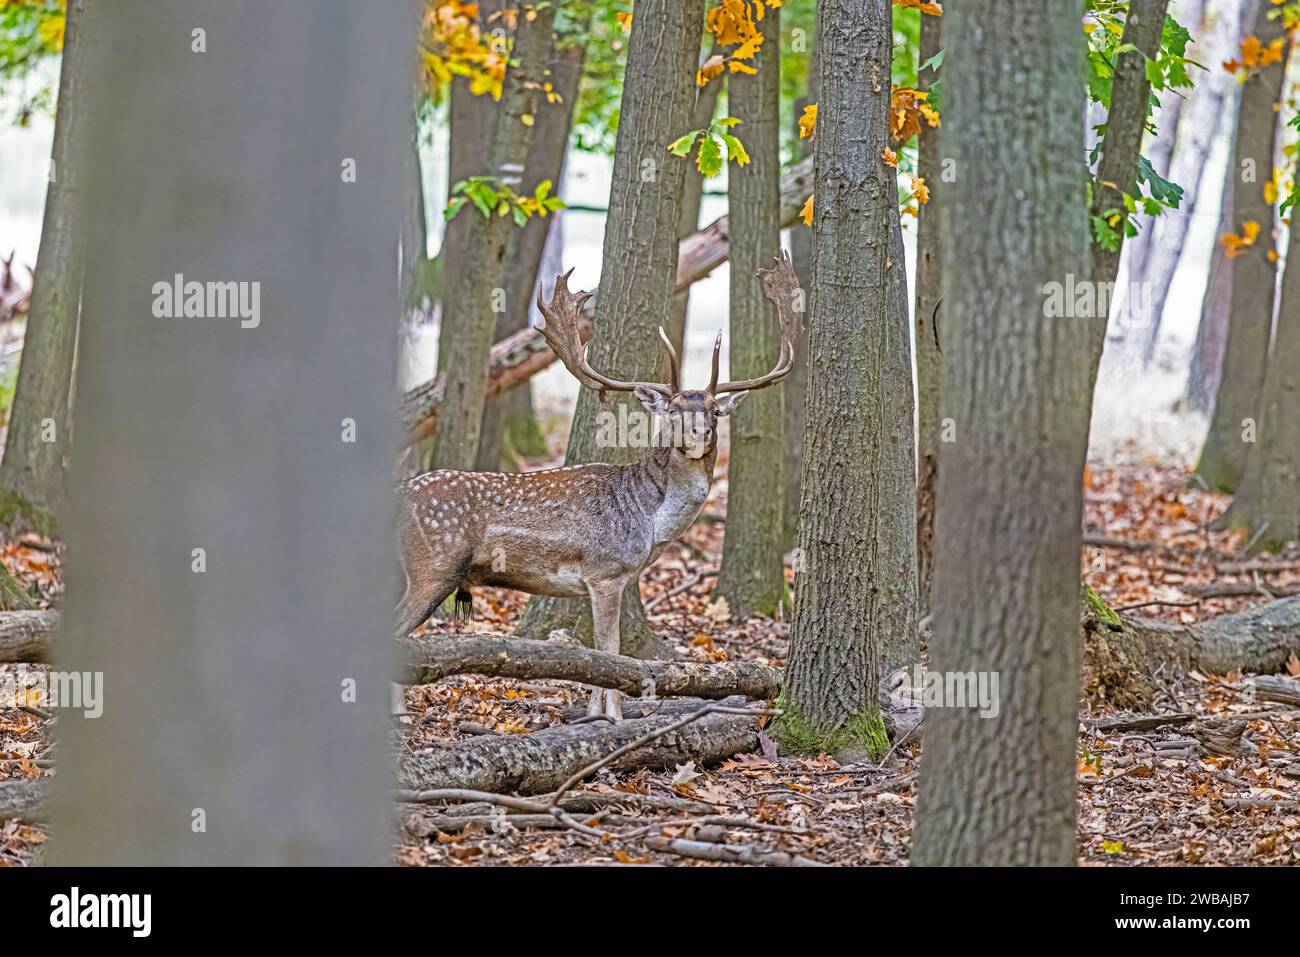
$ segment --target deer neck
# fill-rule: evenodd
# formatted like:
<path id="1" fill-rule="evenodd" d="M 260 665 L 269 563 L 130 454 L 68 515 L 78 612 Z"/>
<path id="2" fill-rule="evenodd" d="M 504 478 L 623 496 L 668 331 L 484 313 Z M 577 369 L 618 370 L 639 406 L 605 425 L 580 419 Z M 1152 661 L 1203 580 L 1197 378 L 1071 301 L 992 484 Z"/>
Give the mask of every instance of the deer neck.
<path id="1" fill-rule="evenodd" d="M 629 468 L 635 475 L 645 511 L 654 521 L 654 543 L 661 544 L 677 538 L 688 529 L 698 516 L 710 490 L 716 456 L 716 448 L 700 458 L 690 458 L 680 451 L 669 448 L 652 448 L 645 457 Z"/>

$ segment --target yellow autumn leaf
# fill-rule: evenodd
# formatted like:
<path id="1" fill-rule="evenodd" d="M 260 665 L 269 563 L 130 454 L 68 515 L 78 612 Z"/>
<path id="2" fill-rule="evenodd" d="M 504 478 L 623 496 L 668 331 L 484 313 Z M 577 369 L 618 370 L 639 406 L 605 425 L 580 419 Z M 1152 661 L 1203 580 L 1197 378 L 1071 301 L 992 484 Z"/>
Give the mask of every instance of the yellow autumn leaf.
<path id="1" fill-rule="evenodd" d="M 630 33 L 633 15 L 631 12 L 621 12 L 616 14 L 616 20 L 625 34 Z"/>
<path id="2" fill-rule="evenodd" d="M 707 85 L 710 80 L 720 75 L 724 72 L 724 58 L 720 55 L 715 54 L 708 59 L 700 68 L 697 72 L 697 86 L 702 87 Z"/>
<path id="3" fill-rule="evenodd" d="M 1254 245 L 1260 230 L 1260 223 L 1252 220 L 1242 223 L 1242 231 L 1240 235 L 1229 233 L 1220 237 L 1219 242 L 1224 246 L 1226 254 L 1229 258 L 1233 258 L 1244 253 L 1246 249 Z"/>
<path id="4" fill-rule="evenodd" d="M 940 126 L 940 116 L 938 112 L 927 103 L 920 103 L 918 109 L 928 124 L 932 128 Z"/>
<path id="5" fill-rule="evenodd" d="M 929 189 L 923 178 L 913 173 L 910 174 L 910 182 L 912 191 L 912 196 L 918 204 L 923 205 L 929 202 L 930 194 Z"/>
<path id="6" fill-rule="evenodd" d="M 937 16 L 941 16 L 943 11 L 940 3 L 935 0 L 893 0 L 893 5 L 906 9 L 917 9 L 926 14 Z"/>
<path id="7" fill-rule="evenodd" d="M 898 160 L 897 155 L 893 149 L 886 147 L 883 151 L 881 155 L 882 160 L 890 167 L 897 168 Z"/>
<path id="8" fill-rule="evenodd" d="M 742 62 L 734 60 L 729 60 L 728 65 L 731 73 L 735 74 L 738 73 L 749 75 L 757 75 L 758 71 L 754 67 Z"/>
<path id="9" fill-rule="evenodd" d="M 810 195 L 802 208 L 799 215 L 806 226 L 811 227 L 813 223 L 814 199 L 814 195 Z"/>
<path id="10" fill-rule="evenodd" d="M 798 121 L 800 139 L 813 137 L 815 128 L 818 107 L 816 103 L 806 105 Z"/>

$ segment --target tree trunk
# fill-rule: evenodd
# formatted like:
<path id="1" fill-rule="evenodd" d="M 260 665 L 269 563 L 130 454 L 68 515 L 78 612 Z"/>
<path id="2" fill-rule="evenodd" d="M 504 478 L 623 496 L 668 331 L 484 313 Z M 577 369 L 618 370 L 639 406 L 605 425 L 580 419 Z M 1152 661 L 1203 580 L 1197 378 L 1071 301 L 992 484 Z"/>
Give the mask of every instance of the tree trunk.
<path id="1" fill-rule="evenodd" d="M 1142 279 L 1149 283 L 1151 320 L 1141 339 L 1142 364 L 1148 367 L 1154 358 L 1165 306 L 1188 232 L 1197 210 L 1202 174 L 1217 135 L 1226 127 L 1235 138 L 1237 84 L 1232 74 L 1218 69 L 1202 80 L 1187 94 L 1189 102 L 1182 107 L 1178 124 L 1177 147 L 1171 162 L 1169 178 L 1184 187 L 1183 200 L 1178 210 L 1166 210 L 1154 223 L 1150 249 Z M 1215 64 L 1231 58 L 1240 45 L 1243 8 L 1250 5 L 1248 0 L 1223 0 L 1213 18 L 1213 31 L 1207 42 L 1197 44 L 1197 51 L 1204 49 L 1205 62 Z M 1216 261 L 1220 253 L 1216 242 Z M 1209 409 L 1208 400 L 1202 408 Z"/>
<path id="2" fill-rule="evenodd" d="M 1084 49 L 1080 2 L 1043 4 L 1037 0 L 970 0 L 953 6 L 944 34 L 964 39 L 946 57 L 944 147 L 961 173 L 944 197 L 943 240 L 945 307 L 944 398 L 956 423 L 956 441 L 944 448 L 939 483 L 931 670 L 1000 676 L 999 712 L 987 718 L 971 707 L 934 708 L 929 714 L 911 861 L 923 865 L 1064 865 L 1075 863 L 1075 749 L 1079 679 L 1078 642 L 1061 640 L 1078 630 L 1083 471 L 1089 426 L 1090 356 L 1079 345 L 1078 319 L 1048 313 L 1044 300 L 1071 275 L 1092 275 L 1085 184 L 1070 164 L 1046 159 L 1084 155 L 1082 134 Z M 1038 108 L 1023 110 L 1023 90 L 1034 89 Z M 1015 196 L 1003 192 L 1011 177 L 1018 183 Z"/>
<path id="3" fill-rule="evenodd" d="M 443 367 L 446 377 L 445 396 L 431 456 L 432 467 L 472 470 L 476 463 L 483 416 L 489 355 L 509 269 L 508 255 L 517 227 L 510 216 L 499 216 L 495 210 L 485 217 L 469 203 L 457 215 L 470 217 L 465 236 L 466 257 L 456 271 L 447 271 L 442 315 L 455 314 L 450 339 L 440 336 L 439 353 L 447 357 Z M 555 6 L 538 7 L 535 18 L 519 17 L 511 58 L 486 155 L 486 169 L 502 184 L 519 190 L 534 131 L 545 75 L 554 47 L 553 27 Z"/>
<path id="4" fill-rule="evenodd" d="M 806 321 L 800 330 L 793 367 L 782 384 L 785 421 L 784 425 L 783 478 L 785 488 L 783 506 L 784 544 L 788 549 L 797 543 L 800 506 L 803 452 L 805 429 L 809 334 Z M 801 222 L 791 224 L 790 240 L 792 264 L 803 290 L 811 290 L 812 229 Z M 806 96 L 795 101 L 793 113 L 794 136 L 798 136 L 799 120 L 806 106 L 817 101 L 818 50 L 814 47 L 809 58 Z M 796 139 L 795 149 L 802 162 L 811 162 L 812 141 Z M 796 555 L 796 573 L 803 568 L 803 561 Z"/>
<path id="5" fill-rule="evenodd" d="M 84 226 L 80 209 L 83 173 L 79 167 L 86 155 L 83 130 L 86 120 L 81 87 L 85 66 L 83 35 L 86 0 L 72 0 L 68 4 L 51 163 L 39 249 L 21 360 L 0 473 L 1 494 L 9 500 L 0 505 L 0 520 L 12 526 L 33 525 L 45 531 L 64 503 L 64 462 L 70 452 L 70 394 L 85 252 Z"/>
<path id="6" fill-rule="evenodd" d="M 1227 513 L 1216 524 L 1220 527 L 1244 528 L 1253 550 L 1266 549 L 1279 552 L 1288 542 L 1300 540 L 1300 415 L 1300 218 L 1292 215 L 1275 340 L 1268 362 L 1259 402 L 1257 442 L 1249 448 L 1241 485 Z"/>
<path id="7" fill-rule="evenodd" d="M 922 123 L 918 143 L 918 174 L 929 187 L 930 203 L 918 205 L 915 294 L 915 337 L 918 408 L 917 530 L 918 618 L 930 614 L 935 542 L 934 538 L 935 502 L 941 433 L 942 354 L 939 337 L 939 304 L 942 297 L 942 272 L 939 245 L 942 184 L 941 128 Z M 943 18 L 922 13 L 921 18 L 919 61 L 923 64 L 942 49 L 941 33 Z M 917 88 L 927 90 L 938 79 L 933 69 L 920 72 Z"/>
<path id="8" fill-rule="evenodd" d="M 703 0 L 635 0 L 603 248 L 600 293 L 595 300 L 595 332 L 590 343 L 591 366 L 625 379 L 652 380 L 664 371 L 657 329 L 670 311 L 678 264 L 677 232 L 687 160 L 671 156 L 664 147 L 688 128 L 696 98 L 695 76 L 703 27 Z M 607 461 L 617 464 L 631 461 L 642 450 L 596 446 L 598 413 L 629 399 L 626 395 L 610 396 L 604 402 L 587 389 L 578 398 L 565 464 Z M 543 636 L 558 628 L 572 628 L 586 643 L 591 640 L 591 607 L 586 599 L 532 598 L 518 626 L 524 635 Z M 621 616 L 622 653 L 639 657 L 663 656 L 664 648 L 647 623 L 637 586 L 629 586 L 624 594 Z"/>
<path id="9" fill-rule="evenodd" d="M 1146 139 L 1146 149 L 1142 153 L 1161 177 L 1169 178 L 1173 153 L 1180 128 L 1180 117 L 1192 92 L 1167 89 L 1159 94 L 1160 102 L 1150 121 L 1157 132 Z M 1162 221 L 1177 215 L 1183 205 L 1195 201 L 1190 185 L 1180 180 L 1174 180 L 1184 187 L 1184 198 L 1179 210 L 1164 210 L 1159 217 L 1138 216 L 1138 234 L 1126 240 L 1128 288 L 1123 295 L 1126 313 L 1137 311 L 1140 307 L 1132 301 L 1127 291 L 1136 288 L 1133 284 L 1143 284 L 1149 289 L 1149 271 L 1151 259 L 1156 250 L 1155 242 Z M 1193 35 L 1186 54 L 1188 58 L 1200 62 L 1204 56 L 1204 49 L 1195 48 L 1195 39 L 1203 36 L 1202 23 L 1205 18 L 1205 0 L 1181 0 L 1170 13 Z M 1146 320 L 1140 324 L 1118 330 L 1129 350 L 1133 342 L 1154 342 L 1154 332 L 1158 329 L 1159 317 L 1153 310 L 1144 315 L 1130 316 L 1131 320 Z M 1202 78 L 1208 86 L 1216 74 Z M 1209 58 L 1209 64 L 1221 62 Z"/>
<path id="10" fill-rule="evenodd" d="M 1197 332 L 1190 361 L 1184 396 L 1188 407 L 1199 412 L 1212 412 L 1221 376 L 1232 304 L 1233 266 L 1222 244 L 1216 241 L 1211 256 L 1206 291 L 1203 298 Z M 1236 178 L 1230 161 L 1224 173 L 1216 238 L 1233 232 L 1235 225 L 1234 198 Z M 1237 114 L 1232 119 L 1232 152 L 1235 156 L 1238 135 Z M 1240 91 L 1234 91 L 1231 103 L 1236 104 L 1240 99 Z"/>
<path id="11" fill-rule="evenodd" d="M 394 514 L 391 463 L 398 436 L 393 414 L 399 298 L 394 249 L 406 204 L 402 189 L 418 11 L 406 3 L 338 8 L 326 17 L 316 3 L 176 0 L 156 5 L 87 4 L 86 149 L 96 165 L 86 181 L 85 357 L 78 374 L 78 447 L 70 478 L 68 608 L 54 667 L 100 675 L 107 694 L 101 716 L 68 707 L 58 715 L 60 771 L 53 787 L 51 863 L 62 865 L 378 865 L 390 857 L 386 789 Z M 166 315 L 184 281 L 243 283 L 240 311 L 206 306 L 203 317 Z"/>
<path id="12" fill-rule="evenodd" d="M 469 78 L 453 76 L 449 85 L 448 189 L 468 177 L 492 172 L 484 165 L 485 153 L 484 147 L 490 140 L 500 106 L 489 94 L 471 94 Z M 442 284 L 442 278 L 460 275 L 472 253 L 469 246 L 470 216 L 456 216 L 446 223 L 438 258 L 441 264 L 437 297 L 439 302 L 439 343 L 436 371 L 445 371 L 450 355 L 449 343 L 455 340 L 459 317 L 449 306 L 450 284 Z M 486 32 L 489 28 L 489 18 L 503 7 L 503 0 L 481 0 L 478 5 L 480 27 Z M 504 33 L 494 32 L 493 42 L 504 43 Z M 502 30 L 499 24 L 493 31 Z"/>
<path id="13" fill-rule="evenodd" d="M 799 543 L 806 569 L 797 575 L 789 664 L 778 733 L 789 750 L 881 753 L 885 735 L 875 695 L 881 669 L 915 660 L 915 504 L 914 429 L 905 273 L 894 170 L 881 159 L 888 140 L 892 14 L 889 0 L 825 0 L 817 6 L 820 64 L 818 125 L 814 145 L 816 184 L 809 364 L 828 373 L 809 378 Z"/>
<path id="14" fill-rule="evenodd" d="M 586 49 L 582 40 L 563 48 L 551 66 L 550 83 L 561 99 L 558 103 L 540 103 L 532 147 L 526 164 L 522 192 L 531 195 L 542 181 L 551 181 L 553 195 L 559 192 Z M 486 402 L 475 468 L 488 471 L 514 465 L 514 453 L 533 456 L 546 454 L 547 449 L 533 411 L 530 389 L 526 384 Z M 560 214 L 533 217 L 523 228 L 515 232 L 508 256 L 509 270 L 505 309 L 496 322 L 494 337 L 497 342 L 527 327 L 538 281 L 553 281 L 554 277 L 539 276 L 543 252 Z"/>
<path id="15" fill-rule="evenodd" d="M 704 189 L 704 177 L 692 163 L 686 170 L 678 232 L 678 238 L 684 240 L 698 229 Z M 724 76 L 719 76 L 698 91 L 690 129 L 704 129 L 712 124 L 720 92 L 725 82 Z M 690 292 L 689 287 L 676 293 L 673 299 L 672 312 L 665 326 L 669 338 L 680 357 L 685 357 L 685 334 Z"/>
<path id="16" fill-rule="evenodd" d="M 1116 209 L 1124 217 L 1124 195 L 1135 195 L 1137 191 L 1137 163 L 1150 102 L 1150 85 L 1146 75 L 1146 63 L 1156 57 L 1169 0 L 1130 0 L 1121 42 L 1125 50 L 1117 55 L 1102 152 L 1093 184 L 1092 218 L 1110 218 Z M 1109 311 L 1105 306 L 1117 299 L 1113 295 L 1101 296 L 1099 291 L 1112 289 L 1117 278 L 1124 239 L 1123 222 L 1117 226 L 1118 243 L 1112 251 L 1095 242 L 1092 251 L 1093 273 L 1100 314 L 1089 319 L 1092 376 L 1095 381 L 1106 339 Z"/>
<path id="17" fill-rule="evenodd" d="M 1246 80 L 1241 96 L 1238 134 L 1233 162 L 1234 191 L 1232 231 L 1240 233 L 1248 221 L 1259 225 L 1258 239 L 1231 260 L 1232 280 L 1228 327 L 1219 386 L 1209 428 L 1196 473 L 1209 489 L 1235 491 L 1243 473 L 1249 441 L 1253 441 L 1261 387 L 1264 377 L 1274 312 L 1276 267 L 1269 255 L 1275 253 L 1273 204 L 1264 199 L 1263 186 L 1272 176 L 1277 140 L 1278 116 L 1276 105 L 1280 100 L 1286 60 L 1286 56 Z M 1285 35 L 1280 18 L 1272 19 L 1273 4 L 1259 2 L 1252 32 L 1265 47 Z"/>
<path id="18" fill-rule="evenodd" d="M 780 351 L 780 330 L 774 308 L 760 290 L 756 270 L 769 267 L 780 252 L 779 200 L 780 184 L 779 131 L 780 114 L 779 11 L 773 8 L 759 24 L 765 41 L 754 63 L 758 75 L 734 74 L 729 83 L 729 109 L 741 122 L 750 164 L 729 169 L 729 212 L 735 235 L 731 250 L 729 376 L 733 379 L 757 378 L 776 366 Z M 752 392 L 730 418 L 730 457 L 725 537 L 716 593 L 726 599 L 733 616 L 740 621 L 754 614 L 773 616 L 785 600 L 783 503 L 783 389 L 779 386 Z"/>

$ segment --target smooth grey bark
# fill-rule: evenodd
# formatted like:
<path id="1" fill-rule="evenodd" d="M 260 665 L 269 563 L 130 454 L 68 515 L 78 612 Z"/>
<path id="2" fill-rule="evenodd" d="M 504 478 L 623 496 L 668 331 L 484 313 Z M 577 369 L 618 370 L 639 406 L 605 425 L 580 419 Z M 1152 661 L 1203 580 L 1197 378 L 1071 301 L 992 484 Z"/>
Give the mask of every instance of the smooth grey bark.
<path id="1" fill-rule="evenodd" d="M 819 108 L 814 150 L 816 177 L 809 366 L 827 373 L 809 376 L 798 545 L 807 570 L 797 573 L 789 662 L 779 732 L 787 749 L 882 752 L 884 733 L 876 698 L 880 670 L 914 660 L 916 618 L 914 424 L 905 275 L 895 173 L 881 158 L 889 139 L 892 9 L 889 0 L 824 0 L 818 5 Z"/>
<path id="2" fill-rule="evenodd" d="M 1237 84 L 1233 75 L 1217 69 L 1199 80 L 1187 94 L 1188 102 L 1180 109 L 1175 150 L 1170 164 L 1169 179 L 1184 187 L 1184 198 L 1178 210 L 1168 210 L 1153 224 L 1150 250 L 1142 277 L 1149 284 L 1151 321 L 1142 333 L 1140 344 L 1143 366 L 1149 366 L 1155 356 L 1164 310 L 1188 232 L 1198 209 L 1202 175 L 1215 140 L 1223 129 L 1230 130 L 1229 137 L 1235 137 Z M 1208 40 L 1195 33 L 1195 55 L 1211 64 L 1220 63 L 1234 55 L 1241 41 L 1243 15 L 1254 0 L 1221 0 L 1216 9 L 1208 12 L 1206 22 L 1214 24 Z"/>
<path id="3" fill-rule="evenodd" d="M 53 658 L 56 669 L 102 674 L 103 713 L 88 720 L 78 708 L 61 711 L 49 861 L 63 865 L 377 865 L 389 858 L 387 724 L 394 527 L 391 467 L 398 437 L 393 407 L 399 303 L 395 248 L 405 207 L 403 182 L 417 14 L 414 4 L 361 5 L 340 3 L 174 0 L 150 5 L 89 4 L 86 12 L 88 153 L 85 311 L 78 388 L 78 448 L 71 475 L 67 617 Z M 259 283 L 255 326 L 236 317 L 160 317 L 154 312 L 180 274 L 188 281 Z M 194 24 L 202 24 L 206 52 L 192 52 Z"/>
<path id="4" fill-rule="evenodd" d="M 1215 242 L 1210 261 L 1206 291 L 1204 295 L 1184 393 L 1184 400 L 1192 410 L 1208 413 L 1212 411 L 1220 379 L 1232 303 L 1233 267 L 1221 242 Z M 1220 210 L 1216 232 L 1217 238 L 1234 231 L 1235 225 L 1234 197 L 1236 178 L 1230 161 L 1224 173 L 1220 199 Z M 1232 127 L 1232 155 L 1236 150 L 1238 110 L 1234 108 L 1232 118 L 1223 120 Z M 1230 102 L 1235 105 L 1240 99 L 1239 91 Z"/>
<path id="5" fill-rule="evenodd" d="M 1145 137 L 1145 150 L 1141 151 L 1159 175 L 1169 179 L 1174 149 L 1179 132 L 1189 133 L 1188 129 L 1180 127 L 1180 117 L 1193 90 L 1166 89 L 1158 94 L 1160 102 L 1150 119 L 1156 133 Z M 1138 234 L 1126 239 L 1128 283 L 1149 283 L 1148 272 L 1161 220 L 1177 215 L 1179 211 L 1166 210 L 1157 218 L 1138 216 Z M 1191 33 L 1193 40 L 1188 46 L 1187 57 L 1200 63 L 1205 51 L 1196 49 L 1195 40 L 1203 36 L 1202 23 L 1205 13 L 1205 0 L 1179 0 L 1168 12 Z M 1153 340 L 1159 321 L 1157 314 L 1151 312 L 1145 316 L 1146 322 L 1134 328 L 1120 328 L 1118 333 L 1127 342 Z M 1192 200 L 1187 184 L 1174 180 L 1184 187 L 1184 204 Z M 1203 74 L 1204 81 L 1208 83 L 1211 77 Z M 1217 70 L 1220 75 L 1227 71 Z"/>
<path id="6" fill-rule="evenodd" d="M 84 225 L 80 209 L 83 173 L 79 166 L 85 153 L 84 127 L 88 121 L 82 104 L 85 63 L 83 28 L 87 0 L 72 0 L 68 3 L 51 164 L 40 242 L 20 366 L 0 472 L 0 485 L 7 500 L 0 509 L 0 515 L 6 523 L 44 525 L 65 506 L 64 464 L 70 453 L 70 399 L 85 249 Z"/>
<path id="7" fill-rule="evenodd" d="M 1276 266 L 1269 254 L 1275 253 L 1273 204 L 1265 200 L 1262 189 L 1272 176 L 1278 133 L 1278 114 L 1274 108 L 1281 98 L 1286 58 L 1271 64 L 1246 80 L 1241 95 L 1238 131 L 1231 175 L 1234 183 L 1232 232 L 1241 233 L 1247 221 L 1259 224 L 1257 240 L 1227 263 L 1232 271 L 1231 302 L 1219 384 L 1208 431 L 1195 474 L 1209 489 L 1235 491 L 1243 471 L 1248 447 L 1246 437 L 1257 416 L 1260 391 L 1264 377 L 1275 304 Z M 1268 14 L 1276 9 L 1271 3 L 1260 2 L 1251 33 L 1265 46 L 1285 36 L 1280 18 L 1271 20 Z"/>
<path id="8" fill-rule="evenodd" d="M 941 433 L 942 352 L 939 332 L 943 274 L 939 240 L 942 186 L 941 128 L 922 123 L 918 141 L 918 174 L 929 187 L 930 202 L 918 206 L 914 321 L 918 414 L 917 493 L 918 618 L 930 613 L 935 543 L 934 539 L 935 501 Z M 922 13 L 918 59 L 923 64 L 942 49 L 942 18 Z M 933 69 L 926 69 L 919 74 L 918 89 L 925 91 L 939 78 Z"/>
<path id="9" fill-rule="evenodd" d="M 1092 218 L 1110 218 L 1116 209 L 1124 216 L 1123 196 L 1137 194 L 1137 162 L 1150 104 L 1150 85 L 1146 75 L 1146 62 L 1156 57 L 1169 0 L 1130 0 L 1121 41 L 1122 52 L 1117 54 L 1112 85 L 1111 99 L 1097 172 L 1093 181 Z M 1124 243 L 1124 231 L 1121 223 L 1116 248 L 1108 250 L 1095 242 L 1092 252 L 1093 280 L 1098 290 L 1112 288 L 1118 275 L 1120 258 Z M 1095 380 L 1106 340 L 1109 314 L 1100 314 L 1089 323 L 1092 376 Z M 1114 297 L 1098 295 L 1098 303 L 1109 303 Z"/>
<path id="10" fill-rule="evenodd" d="M 543 180 L 552 182 L 552 196 L 559 193 L 586 49 L 581 39 L 559 51 L 550 68 L 550 82 L 560 101 L 539 103 L 535 131 L 524 174 L 522 192 L 531 196 Z M 531 456 L 543 455 L 548 451 L 533 411 L 530 387 L 527 383 L 487 402 L 484 411 L 476 463 L 479 470 L 494 471 L 504 466 L 513 467 L 515 454 Z M 507 258 L 509 263 L 504 310 L 498 317 L 493 339 L 499 341 L 527 327 L 538 283 L 555 280 L 539 272 L 548 237 L 558 229 L 558 213 L 534 217 L 513 235 Z"/>
<path id="11" fill-rule="evenodd" d="M 692 163 L 686 170 L 678 232 L 679 239 L 684 239 L 697 231 L 704 192 L 704 177 Z M 696 102 L 691 121 L 691 129 L 704 129 L 712 124 L 721 90 L 725 82 L 724 76 L 718 76 L 697 92 Z M 665 325 L 665 330 L 678 355 L 684 357 L 685 334 L 690 292 L 689 287 L 675 294 L 671 314 Z"/>
<path id="12" fill-rule="evenodd" d="M 757 270 L 769 268 L 780 252 L 779 200 L 780 48 L 779 10 L 771 9 L 759 26 L 765 41 L 754 63 L 757 75 L 733 74 L 729 86 L 730 114 L 741 120 L 750 161 L 743 169 L 733 164 L 729 171 L 729 211 L 732 227 L 729 322 L 729 376 L 733 379 L 758 378 L 776 366 L 780 356 L 780 329 L 775 310 L 759 286 Z M 715 593 L 725 598 L 734 617 L 740 621 L 754 614 L 774 616 L 787 595 L 784 573 L 783 389 L 779 386 L 752 392 L 731 416 L 726 535 Z"/>
<path id="13" fill-rule="evenodd" d="M 1079 566 L 1083 470 L 1086 452 L 1091 388 L 1086 319 L 1047 315 L 1049 284 L 1092 273 L 1084 171 L 1067 158 L 1082 156 L 1084 38 L 1079 28 L 1082 1 L 1043 4 L 1037 0 L 965 0 L 946 14 L 945 34 L 963 38 L 945 57 L 944 149 L 961 172 L 945 193 L 942 251 L 944 259 L 944 401 L 956 423 L 956 441 L 944 447 L 939 482 L 933 624 L 929 668 L 937 672 L 999 674 L 999 712 L 987 718 L 970 706 L 929 709 L 911 861 L 921 865 L 1066 865 L 1075 863 L 1075 750 L 1079 681 Z M 1036 90 L 1036 110 L 1022 108 L 1025 89 Z M 1013 194 L 1003 187 L 1013 175 L 1018 185 Z"/>
<path id="14" fill-rule="evenodd" d="M 1281 550 L 1288 542 L 1300 540 L 1300 363 L 1300 217 L 1290 217 L 1288 250 L 1283 274 L 1276 333 L 1259 400 L 1256 442 L 1250 445 L 1240 486 L 1229 509 L 1217 524 L 1221 527 L 1244 527 L 1252 549 Z"/>
<path id="15" fill-rule="evenodd" d="M 664 372 L 657 329 L 670 311 L 678 267 L 678 225 L 687 160 L 670 155 L 665 146 L 688 129 L 696 99 L 695 76 L 703 27 L 704 0 L 635 0 L 603 245 L 600 291 L 595 301 L 594 332 L 588 348 L 591 366 L 624 380 L 653 380 Z M 627 395 L 608 395 L 604 401 L 587 389 L 578 398 L 565 464 L 605 461 L 617 464 L 633 461 L 645 450 L 598 447 L 595 440 L 601 412 L 618 414 L 618 404 L 630 402 Z M 588 600 L 533 597 L 518 624 L 521 634 L 544 637 L 557 628 L 573 628 L 585 643 L 591 640 L 591 610 Z M 623 653 L 639 657 L 661 656 L 665 648 L 649 627 L 637 587 L 629 586 L 624 593 L 620 621 Z"/>
<path id="16" fill-rule="evenodd" d="M 440 333 L 439 350 L 446 379 L 444 399 L 431 454 L 432 468 L 473 470 L 476 463 L 483 417 L 489 352 L 506 288 L 510 263 L 508 254 L 518 229 L 510 215 L 501 216 L 494 210 L 485 216 L 469 202 L 456 215 L 469 217 L 464 237 L 464 256 L 456 270 L 445 272 L 442 316 L 454 316 L 448 337 Z M 543 5 L 532 19 L 520 16 L 500 102 L 497 106 L 484 164 L 487 174 L 495 177 L 498 183 L 518 190 L 534 136 L 545 73 L 554 51 L 553 24 L 557 8 Z"/>

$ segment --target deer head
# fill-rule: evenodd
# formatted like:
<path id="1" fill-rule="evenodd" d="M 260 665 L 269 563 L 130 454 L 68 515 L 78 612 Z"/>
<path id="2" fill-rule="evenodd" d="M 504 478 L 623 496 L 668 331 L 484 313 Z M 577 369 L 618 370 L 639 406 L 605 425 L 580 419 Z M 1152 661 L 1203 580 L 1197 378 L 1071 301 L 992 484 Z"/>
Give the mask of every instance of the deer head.
<path id="1" fill-rule="evenodd" d="M 557 277 L 551 302 L 545 302 L 539 285 L 537 304 L 544 320 L 539 329 L 556 355 L 582 385 L 603 395 L 608 391 L 633 393 L 646 411 L 655 416 L 666 429 L 667 444 L 691 458 L 700 459 L 715 452 L 717 419 L 732 413 L 749 392 L 772 385 L 784 378 L 792 368 L 800 318 L 795 306 L 799 285 L 787 253 L 782 252 L 772 267 L 757 273 L 765 297 L 775 305 L 780 326 L 781 344 L 776 367 L 757 379 L 718 383 L 722 332 L 718 333 L 713 347 L 710 382 L 704 390 L 681 389 L 679 358 L 662 326 L 658 332 L 669 359 L 670 382 L 618 381 L 590 367 L 579 332 L 581 312 L 592 294 L 584 291 L 572 293 L 567 286 L 572 269 Z"/>

